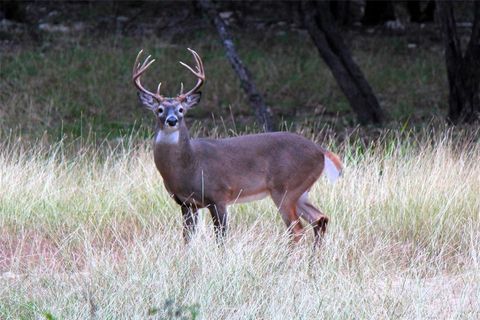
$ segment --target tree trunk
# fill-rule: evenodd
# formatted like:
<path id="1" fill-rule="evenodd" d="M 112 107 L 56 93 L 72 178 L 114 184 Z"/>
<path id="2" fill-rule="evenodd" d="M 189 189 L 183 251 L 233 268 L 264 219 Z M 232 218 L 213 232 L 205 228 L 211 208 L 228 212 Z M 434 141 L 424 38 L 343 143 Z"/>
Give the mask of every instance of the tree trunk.
<path id="1" fill-rule="evenodd" d="M 342 40 L 340 33 L 337 29 L 330 13 L 328 3 L 324 2 L 313 3 L 309 2 L 302 2 L 302 14 L 304 18 L 304 22 L 313 41 L 323 59 L 329 67 L 338 84 L 348 100 L 353 110 L 356 114 L 361 124 L 374 124 L 378 125 L 382 123 L 385 117 L 371 88 L 357 64 L 354 62 L 348 49 Z"/>
<path id="2" fill-rule="evenodd" d="M 429 0 L 424 10 L 421 10 L 422 1 L 418 0 L 409 0 L 406 4 L 408 13 L 409 13 L 411 23 L 412 22 L 421 23 L 426 22 L 430 22 L 434 21 L 435 4 L 435 0 Z"/>
<path id="3" fill-rule="evenodd" d="M 457 33 L 452 1 L 438 1 L 437 3 L 439 16 L 442 26 L 445 48 L 445 56 L 449 86 L 449 108 L 447 121 L 453 124 L 463 123 L 472 123 L 480 119 L 480 99 L 479 95 L 480 73 L 480 3 L 475 1 L 474 8 L 474 22 L 470 39 L 464 54 L 462 52 L 461 43 Z"/>
<path id="4" fill-rule="evenodd" d="M 396 20 L 395 10 L 393 4 L 392 0 L 367 0 L 365 4 L 364 15 L 362 22 L 365 26 L 379 25 L 383 24 L 388 21 Z"/>
<path id="5" fill-rule="evenodd" d="M 331 13 L 334 18 L 335 22 L 339 25 L 345 26 L 351 24 L 350 7 L 350 0 L 346 0 L 338 1 L 340 0 L 335 0 L 333 1 L 329 1 Z"/>
<path id="6" fill-rule="evenodd" d="M 25 5 L 24 3 L 20 3 L 20 1 L 8 0 L 2 0 L 4 1 L 0 1 L 0 11 L 3 12 L 5 18 L 9 20 L 12 20 L 18 22 L 26 22 L 26 14 Z"/>
<path id="7" fill-rule="evenodd" d="M 251 106 L 255 113 L 257 119 L 263 127 L 264 131 L 274 131 L 274 126 L 271 114 L 266 105 L 263 97 L 257 89 L 249 71 L 239 58 L 231 36 L 225 23 L 210 0 L 199 0 L 200 5 L 209 18 L 214 24 L 222 41 L 227 57 L 241 82 L 241 86 L 247 96 Z"/>

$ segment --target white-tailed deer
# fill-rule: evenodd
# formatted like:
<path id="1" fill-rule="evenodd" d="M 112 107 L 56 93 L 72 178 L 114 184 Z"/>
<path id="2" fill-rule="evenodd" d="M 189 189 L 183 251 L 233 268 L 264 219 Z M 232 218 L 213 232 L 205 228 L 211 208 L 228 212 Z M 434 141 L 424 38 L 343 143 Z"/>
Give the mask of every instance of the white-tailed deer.
<path id="1" fill-rule="evenodd" d="M 183 94 L 183 84 L 180 93 L 177 97 L 171 98 L 160 95 L 160 83 L 155 93 L 145 89 L 141 82 L 141 77 L 153 61 L 149 55 L 143 63 L 139 63 L 140 51 L 135 61 L 132 79 L 139 92 L 139 97 L 144 106 L 153 111 L 156 118 L 157 126 L 154 141 L 154 158 L 155 164 L 163 178 L 165 187 L 181 207 L 183 216 L 184 236 L 186 242 L 195 230 L 199 208 L 208 208 L 211 214 L 217 239 L 221 239 L 226 234 L 227 222 L 227 206 L 231 204 L 255 200 L 270 196 L 279 210 L 283 220 L 293 235 L 293 240 L 298 241 L 304 232 L 299 218 L 303 218 L 313 226 L 316 244 L 325 232 L 329 218 L 313 206 L 308 199 L 308 191 L 325 169 L 327 175 L 332 181 L 341 175 L 342 165 L 338 157 L 307 139 L 296 134 L 283 132 L 255 134 L 223 139 L 190 139 L 189 132 L 184 120 L 185 113 L 199 103 L 201 95 L 199 89 L 205 81 L 204 67 L 201 58 L 195 51 L 188 49 L 192 53 L 196 63 L 196 70 L 182 62 L 179 62 L 198 78 L 196 85 L 189 91 Z"/>

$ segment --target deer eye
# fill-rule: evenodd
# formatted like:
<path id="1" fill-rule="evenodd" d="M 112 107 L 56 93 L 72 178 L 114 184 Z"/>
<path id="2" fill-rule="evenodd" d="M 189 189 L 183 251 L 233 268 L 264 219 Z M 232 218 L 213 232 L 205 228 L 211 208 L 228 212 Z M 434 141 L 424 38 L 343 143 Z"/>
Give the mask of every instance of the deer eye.
<path id="1" fill-rule="evenodd" d="M 164 109 L 161 107 L 158 108 L 158 112 L 159 114 L 163 113 Z"/>
<path id="2" fill-rule="evenodd" d="M 183 113 L 184 111 L 184 110 L 181 106 L 178 110 L 179 113 Z"/>

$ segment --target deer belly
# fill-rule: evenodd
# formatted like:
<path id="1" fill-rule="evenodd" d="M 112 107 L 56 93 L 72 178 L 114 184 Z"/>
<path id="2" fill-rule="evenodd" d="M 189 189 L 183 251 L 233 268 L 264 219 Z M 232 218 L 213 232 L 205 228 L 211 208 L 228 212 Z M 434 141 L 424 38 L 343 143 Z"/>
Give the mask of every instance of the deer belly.
<path id="1" fill-rule="evenodd" d="M 258 192 L 260 193 L 248 194 L 244 194 L 243 196 L 241 192 L 236 198 L 230 200 L 228 204 L 231 204 L 244 203 L 259 200 L 260 200 L 268 196 L 270 194 L 267 192 Z"/>

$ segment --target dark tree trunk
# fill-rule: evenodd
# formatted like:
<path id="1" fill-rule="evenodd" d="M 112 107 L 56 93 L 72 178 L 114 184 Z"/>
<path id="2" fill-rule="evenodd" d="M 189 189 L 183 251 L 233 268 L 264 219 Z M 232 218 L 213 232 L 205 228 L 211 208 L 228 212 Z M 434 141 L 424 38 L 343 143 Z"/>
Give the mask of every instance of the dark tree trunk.
<path id="1" fill-rule="evenodd" d="M 333 16 L 337 24 L 345 26 L 345 25 L 349 25 L 351 21 L 350 12 L 350 1 L 348 0 L 337 0 L 333 1 L 330 1 L 330 9 Z"/>
<path id="2" fill-rule="evenodd" d="M 313 41 L 323 59 L 329 67 L 338 84 L 348 100 L 353 110 L 356 114 L 361 124 L 381 124 L 385 117 L 371 88 L 357 64 L 354 62 L 348 49 L 342 40 L 341 35 L 336 27 L 329 10 L 328 3 L 324 2 L 313 3 L 311 2 L 302 2 L 302 7 L 304 22 Z"/>
<path id="3" fill-rule="evenodd" d="M 366 0 L 365 7 L 364 16 L 362 20 L 362 23 L 367 26 L 383 24 L 387 21 L 396 20 L 395 12 L 393 2 L 389 0 Z"/>
<path id="4" fill-rule="evenodd" d="M 25 3 L 20 3 L 20 1 L 10 0 L 6 0 L 8 1 L 2 0 L 4 1 L 0 1 L 0 12 L 3 12 L 5 18 L 11 20 L 13 20 L 19 22 L 24 22 L 27 20 L 26 17 Z"/>
<path id="5" fill-rule="evenodd" d="M 471 36 L 465 52 L 466 53 L 462 53 L 461 43 L 457 33 L 452 1 L 437 1 L 438 12 L 443 32 L 445 48 L 445 55 L 449 88 L 449 110 L 447 119 L 450 123 L 455 124 L 464 122 L 471 123 L 480 119 L 480 99 L 479 95 L 480 73 L 480 2 L 474 2 L 474 21 Z"/>
<path id="6" fill-rule="evenodd" d="M 409 0 L 406 4 L 408 13 L 410 17 L 410 21 L 419 23 L 426 22 L 431 22 L 434 20 L 435 4 L 435 0 L 429 0 L 424 10 L 421 10 L 421 0 Z"/>
<path id="7" fill-rule="evenodd" d="M 209 0 L 199 0 L 200 5 L 210 20 L 214 23 L 222 42 L 229 60 L 241 82 L 241 86 L 247 96 L 251 106 L 255 113 L 257 119 L 263 127 L 265 131 L 274 131 L 274 126 L 271 114 L 268 109 L 262 96 L 254 83 L 250 73 L 239 57 L 230 34 L 225 23 L 218 13 L 213 3 Z"/>
<path id="8" fill-rule="evenodd" d="M 410 0 L 412 1 L 407 1 L 407 10 L 409 14 L 411 23 L 412 22 L 420 22 L 421 16 L 421 11 L 420 0 Z"/>

